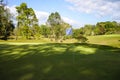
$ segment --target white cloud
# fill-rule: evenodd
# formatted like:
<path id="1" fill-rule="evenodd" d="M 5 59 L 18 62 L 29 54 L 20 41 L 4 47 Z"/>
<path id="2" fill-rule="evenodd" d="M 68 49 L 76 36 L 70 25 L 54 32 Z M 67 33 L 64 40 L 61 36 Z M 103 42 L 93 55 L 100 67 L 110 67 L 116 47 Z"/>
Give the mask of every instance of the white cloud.
<path id="1" fill-rule="evenodd" d="M 35 13 L 38 19 L 39 19 L 39 23 L 41 24 L 45 24 L 46 20 L 47 21 L 49 14 L 48 12 L 40 11 L 35 10 Z"/>
<path id="2" fill-rule="evenodd" d="M 43 11 L 39 11 L 35 10 L 35 13 L 38 19 L 39 19 L 39 23 L 41 24 L 45 24 L 46 21 L 49 15 L 49 13 Z M 9 8 L 11 14 L 12 12 L 13 18 L 16 18 L 17 14 L 16 7 L 15 9 L 16 5 L 12 6 L 7 6 L 7 8 Z M 15 21 L 15 23 L 16 23 L 16 22 Z"/>
<path id="3" fill-rule="evenodd" d="M 45 23 L 47 20 L 50 14 L 48 12 L 40 11 L 35 10 L 35 13 L 38 19 L 39 19 L 39 23 L 41 24 L 45 24 Z M 77 25 L 78 23 L 78 22 L 74 20 L 67 17 L 62 16 L 61 18 L 62 18 L 64 22 L 65 20 L 65 22 L 70 24 L 71 25 Z"/>
<path id="4" fill-rule="evenodd" d="M 16 8 L 15 9 L 16 5 L 12 5 L 14 6 L 7 6 L 7 7 L 10 11 L 10 12 L 13 16 L 14 19 L 17 15 Z"/>
<path id="5" fill-rule="evenodd" d="M 46 20 L 49 15 L 49 13 L 41 11 L 39 11 L 35 10 L 35 13 L 37 17 L 39 20 L 40 24 L 44 24 Z M 13 6 L 7 6 L 8 9 L 9 7 L 9 9 L 15 19 L 16 15 L 17 17 L 17 12 L 15 7 L 17 6 L 15 5 Z"/>
<path id="6" fill-rule="evenodd" d="M 63 17 L 62 15 L 63 22 L 64 21 L 67 23 L 71 24 L 71 25 L 76 27 L 77 26 L 79 25 L 80 26 L 79 22 L 78 22 L 75 20 L 71 19 L 67 17 Z"/>
<path id="7" fill-rule="evenodd" d="M 37 17 L 38 18 L 40 23 L 42 23 L 42 24 L 46 22 L 50 14 L 48 12 L 40 11 L 35 10 L 35 13 Z M 64 20 L 62 21 L 64 21 L 70 24 L 70 25 L 74 25 L 78 24 L 78 22 L 74 20 L 67 17 L 62 16 L 61 18 Z"/>
<path id="8" fill-rule="evenodd" d="M 120 0 L 65 0 L 70 3 L 71 3 L 72 6 L 69 6 L 70 9 L 75 10 L 81 12 L 83 12 L 89 14 L 94 14 L 95 16 L 99 16 L 97 15 L 102 16 L 110 16 L 112 19 L 114 16 L 115 15 L 120 15 Z"/>
<path id="9" fill-rule="evenodd" d="M 48 18 L 49 14 L 49 13 L 41 11 L 35 11 L 35 13 L 38 19 L 39 18 L 41 20 Z"/>

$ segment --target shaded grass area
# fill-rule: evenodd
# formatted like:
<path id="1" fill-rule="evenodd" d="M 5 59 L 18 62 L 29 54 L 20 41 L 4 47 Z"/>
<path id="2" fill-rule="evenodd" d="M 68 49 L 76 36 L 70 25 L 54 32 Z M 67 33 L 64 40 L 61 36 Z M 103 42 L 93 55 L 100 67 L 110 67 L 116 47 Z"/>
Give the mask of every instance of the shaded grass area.
<path id="1" fill-rule="evenodd" d="M 70 44 L 60 43 L 62 44 L 56 43 L 52 43 L 46 44 L 48 43 L 44 44 L 33 45 L 29 44 L 22 45 L 4 44 L 0 44 L 0 80 L 120 80 L 120 48 L 113 47 L 101 45 L 89 44 L 72 43 Z"/>

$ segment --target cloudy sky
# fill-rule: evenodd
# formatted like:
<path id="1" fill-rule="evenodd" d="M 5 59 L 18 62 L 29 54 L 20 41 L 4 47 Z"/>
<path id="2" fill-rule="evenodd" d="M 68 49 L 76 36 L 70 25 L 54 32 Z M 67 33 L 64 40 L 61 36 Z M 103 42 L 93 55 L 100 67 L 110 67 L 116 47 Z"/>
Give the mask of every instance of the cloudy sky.
<path id="1" fill-rule="evenodd" d="M 29 7 L 33 8 L 36 14 L 40 24 L 44 24 L 45 23 L 47 19 L 50 14 L 50 13 L 55 12 L 59 12 L 61 16 L 64 21 L 70 24 L 75 28 L 77 28 L 81 27 L 85 24 L 96 24 L 97 22 L 106 21 L 118 21 L 119 23 L 120 19 L 120 0 L 7 0 L 7 3 L 12 13 L 16 14 L 15 6 L 18 6 L 23 2 L 27 3 L 28 7 Z"/>

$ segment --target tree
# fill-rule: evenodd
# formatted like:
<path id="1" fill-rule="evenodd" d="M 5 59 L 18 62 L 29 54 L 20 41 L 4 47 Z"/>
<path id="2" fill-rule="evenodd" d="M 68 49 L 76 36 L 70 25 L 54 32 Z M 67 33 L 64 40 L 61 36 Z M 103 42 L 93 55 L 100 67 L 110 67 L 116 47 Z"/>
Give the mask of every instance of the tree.
<path id="1" fill-rule="evenodd" d="M 19 32 L 19 34 L 17 34 L 17 36 L 20 35 L 24 38 L 26 39 L 30 39 L 31 35 L 33 35 L 33 37 L 40 37 L 35 35 L 38 35 L 39 32 L 38 27 L 39 27 L 38 24 L 38 20 L 35 14 L 33 9 L 32 8 L 28 8 L 26 3 L 22 3 L 21 5 L 16 7 L 18 14 L 17 19 L 18 23 L 17 24 L 17 28 Z"/>
<path id="2" fill-rule="evenodd" d="M 7 40 L 9 36 L 10 36 L 13 31 L 14 27 L 15 28 L 12 22 L 11 18 L 11 14 L 9 10 L 3 2 L 3 0 L 1 0 L 0 3 L 0 37 L 1 35 L 2 39 Z"/>
<path id="3" fill-rule="evenodd" d="M 105 22 L 99 22 L 97 23 L 94 31 L 96 35 L 101 35 L 108 34 L 112 34 L 119 33 L 119 29 L 120 30 L 117 22 L 113 21 L 114 22 L 107 21 Z"/>
<path id="4" fill-rule="evenodd" d="M 50 26 L 51 36 L 52 37 L 56 40 L 54 41 L 58 41 L 59 39 L 63 39 L 62 38 L 64 34 L 63 34 L 65 30 L 65 28 L 64 24 L 66 24 L 62 21 L 61 17 L 58 12 L 54 12 L 56 13 L 51 13 L 47 21 L 47 24 Z"/>
<path id="5" fill-rule="evenodd" d="M 44 37 L 48 38 L 50 34 L 50 27 L 49 27 L 46 25 L 41 25 L 40 29 L 41 33 Z"/>
<path id="6" fill-rule="evenodd" d="M 95 27 L 94 30 L 95 35 L 104 35 L 106 32 L 105 24 L 106 26 L 105 22 L 98 22 Z"/>
<path id="7" fill-rule="evenodd" d="M 81 42 L 82 43 L 87 41 L 88 39 L 87 38 L 83 36 L 84 32 L 83 29 L 85 28 L 82 28 L 78 29 L 74 29 L 73 32 L 73 38 L 74 38 Z"/>
<path id="8" fill-rule="evenodd" d="M 93 31 L 94 29 L 94 25 L 92 25 L 88 24 L 90 25 L 85 25 L 83 29 L 83 31 L 84 35 L 89 36 L 94 35 Z"/>

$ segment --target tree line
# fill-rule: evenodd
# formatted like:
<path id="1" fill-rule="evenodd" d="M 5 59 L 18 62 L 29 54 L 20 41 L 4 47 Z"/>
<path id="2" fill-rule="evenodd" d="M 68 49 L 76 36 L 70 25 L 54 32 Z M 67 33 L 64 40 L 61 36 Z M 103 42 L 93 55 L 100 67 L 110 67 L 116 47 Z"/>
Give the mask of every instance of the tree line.
<path id="1" fill-rule="evenodd" d="M 66 37 L 66 29 L 68 28 L 72 28 L 72 26 L 71 25 L 67 23 L 62 20 L 60 14 L 57 12 L 51 13 L 48 18 L 45 25 L 39 25 L 38 20 L 35 13 L 33 9 L 28 7 L 26 3 L 22 3 L 18 6 L 16 6 L 17 15 L 16 18 L 17 23 L 16 28 L 14 25 L 12 19 L 12 15 L 9 10 L 4 3 L 3 0 L 1 0 L 0 3 L 0 39 L 6 40 L 10 38 L 10 36 L 14 36 L 14 37 L 16 40 L 21 39 L 33 39 L 37 40 L 43 38 L 43 37 L 52 39 L 51 40 L 51 41 L 55 40 L 56 41 L 61 41 L 69 37 L 67 35 Z M 95 25 L 86 25 L 83 27 L 79 29 L 73 29 L 73 33 L 70 37 L 71 38 L 82 39 L 86 40 L 87 39 L 83 36 L 99 35 L 110 34 L 116 34 L 120 33 L 120 24 L 114 21 L 112 22 L 108 21 L 106 22 L 99 22 Z"/>
<path id="2" fill-rule="evenodd" d="M 118 23 L 115 21 L 109 22 L 111 21 L 107 21 L 105 22 L 99 22 L 95 25 L 92 25 L 88 24 L 90 25 L 85 25 L 85 26 L 78 29 L 74 29 L 74 33 L 73 36 L 75 37 L 79 35 L 90 36 L 101 35 L 114 34 L 120 34 L 120 23 Z"/>

